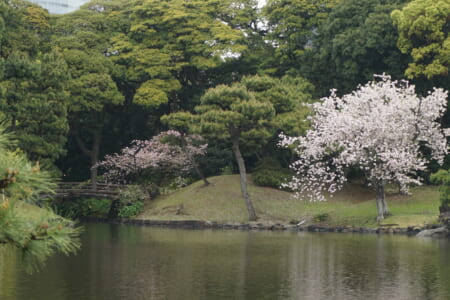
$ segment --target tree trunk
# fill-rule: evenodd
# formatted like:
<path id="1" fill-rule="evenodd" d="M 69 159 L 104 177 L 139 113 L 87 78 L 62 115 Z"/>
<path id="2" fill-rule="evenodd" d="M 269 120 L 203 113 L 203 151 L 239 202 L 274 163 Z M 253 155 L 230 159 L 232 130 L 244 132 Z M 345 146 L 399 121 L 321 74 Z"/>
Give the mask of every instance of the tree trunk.
<path id="1" fill-rule="evenodd" d="M 194 167 L 194 169 L 201 178 L 204 183 L 204 186 L 208 186 L 210 183 L 207 179 L 204 174 L 201 170 L 199 166 L 195 161 L 193 165 Z"/>
<path id="2" fill-rule="evenodd" d="M 244 161 L 239 148 L 239 142 L 238 138 L 234 138 L 233 140 L 232 149 L 236 158 L 238 164 L 240 176 L 240 182 L 242 195 L 245 201 L 250 221 L 256 221 L 257 219 L 256 213 L 254 208 L 250 197 L 247 190 L 247 185 L 246 170 Z"/>
<path id="3" fill-rule="evenodd" d="M 92 149 L 88 149 L 86 145 L 80 137 L 77 129 L 74 125 L 74 131 L 75 139 L 79 147 L 84 154 L 89 157 L 90 161 L 90 174 L 91 186 L 92 190 L 97 191 L 98 169 L 96 165 L 98 161 L 98 157 L 100 152 L 100 147 L 102 136 L 102 126 L 98 125 L 92 130 Z M 97 124 L 101 124 L 95 112 L 93 112 L 92 115 Z"/>
<path id="4" fill-rule="evenodd" d="M 98 171 L 98 167 L 96 166 L 98 162 L 98 158 L 100 150 L 100 146 L 102 135 L 102 128 L 100 127 L 96 127 L 94 132 L 93 135 L 93 146 L 91 151 L 90 152 L 90 157 L 91 163 L 90 174 L 91 186 L 93 191 L 97 191 Z"/>
<path id="5" fill-rule="evenodd" d="M 390 214 L 388 210 L 385 194 L 385 183 L 381 181 L 377 181 L 374 185 L 376 193 L 376 199 L 378 214 L 377 221 L 379 221 L 383 219 Z"/>
<path id="6" fill-rule="evenodd" d="M 97 191 L 98 185 L 97 186 L 98 174 L 98 168 L 94 165 L 96 165 L 98 161 L 96 156 L 92 155 L 91 154 L 91 159 L 90 157 L 91 163 L 90 174 L 91 188 L 93 191 Z"/>

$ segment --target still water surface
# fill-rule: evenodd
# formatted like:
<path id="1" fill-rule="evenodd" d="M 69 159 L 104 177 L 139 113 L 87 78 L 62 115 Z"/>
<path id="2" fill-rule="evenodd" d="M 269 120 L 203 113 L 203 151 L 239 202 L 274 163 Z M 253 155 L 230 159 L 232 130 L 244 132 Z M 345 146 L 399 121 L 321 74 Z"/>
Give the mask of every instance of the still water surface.
<path id="1" fill-rule="evenodd" d="M 419 239 L 400 236 L 385 236 L 350 234 L 327 234 L 215 231 L 193 231 L 99 224 L 86 224 L 82 249 L 76 256 L 67 257 L 60 255 L 52 257 L 43 270 L 28 276 L 21 268 L 16 253 L 9 251 L 0 251 L 0 300 L 67 300 L 94 299 L 98 300 L 133 299 L 330 299 L 338 300 L 368 299 L 396 299 L 403 300 L 450 299 L 450 243 L 446 240 Z"/>

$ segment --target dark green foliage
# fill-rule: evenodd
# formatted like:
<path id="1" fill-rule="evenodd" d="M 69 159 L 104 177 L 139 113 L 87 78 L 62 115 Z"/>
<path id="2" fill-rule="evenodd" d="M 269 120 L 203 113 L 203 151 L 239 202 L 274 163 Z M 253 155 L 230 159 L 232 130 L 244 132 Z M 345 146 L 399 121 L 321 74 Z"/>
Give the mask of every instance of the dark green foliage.
<path id="1" fill-rule="evenodd" d="M 138 185 L 129 185 L 124 188 L 120 190 L 118 203 L 114 204 L 116 205 L 115 209 L 117 209 L 117 216 L 121 218 L 127 218 L 135 216 L 140 213 L 143 207 L 143 201 L 149 198 L 148 193 L 144 191 L 142 187 Z"/>
<path id="2" fill-rule="evenodd" d="M 266 5 L 263 9 L 263 14 L 267 19 L 269 30 L 267 34 L 266 39 L 276 43 L 277 47 L 274 47 L 274 55 L 277 60 L 277 64 L 272 72 L 278 75 L 282 75 L 298 70 L 301 66 L 301 59 L 305 51 L 311 48 L 317 38 L 317 29 L 326 19 L 329 13 L 339 0 L 318 0 L 314 1 L 306 0 L 268 0 Z"/>
<path id="3" fill-rule="evenodd" d="M 52 163 L 65 152 L 64 146 L 68 130 L 66 102 L 69 93 L 64 89 L 68 79 L 67 66 L 59 53 L 53 52 L 33 58 L 26 54 L 18 52 L 13 52 L 3 61 L 3 77 L 0 77 L 0 87 L 3 92 L 0 96 L 0 109 L 9 121 L 11 128 L 16 134 L 20 146 L 28 155 L 30 159 L 43 161 Z"/>
<path id="4" fill-rule="evenodd" d="M 80 198 L 82 199 L 61 200 L 53 204 L 54 207 L 57 212 L 66 217 L 72 218 L 95 217 L 107 217 L 112 202 L 110 199 Z"/>
<path id="5" fill-rule="evenodd" d="M 22 1 L 0 1 L 0 71 L 0 110 L 9 121 L 11 129 L 15 132 L 20 146 L 32 160 L 52 163 L 59 157 L 65 153 L 64 146 L 68 130 L 65 101 L 68 95 L 65 88 L 68 78 L 67 66 L 60 54 L 50 49 L 47 42 L 50 25 L 48 12 L 31 3 Z"/>
<path id="6" fill-rule="evenodd" d="M 240 82 L 229 86 L 221 85 L 207 91 L 201 98 L 201 104 L 195 108 L 199 119 L 194 119 L 194 127 L 198 128 L 202 134 L 214 140 L 218 139 L 228 142 L 233 139 L 238 139 L 246 153 L 259 148 L 266 143 L 268 139 L 282 129 L 290 134 L 300 134 L 307 126 L 305 119 L 310 109 L 304 104 L 312 102 L 311 94 L 313 89 L 310 83 L 300 77 L 294 78 L 286 76 L 280 79 L 264 76 L 249 76 L 242 78 Z"/>
<path id="7" fill-rule="evenodd" d="M 408 62 L 408 57 L 400 52 L 397 46 L 398 33 L 392 22 L 390 14 L 393 10 L 402 6 L 407 1 L 397 0 L 341 0 L 336 5 L 318 29 L 318 35 L 313 41 L 313 47 L 306 52 L 302 58 L 301 72 L 320 89 L 319 93 L 326 96 L 330 88 L 337 88 L 340 94 L 353 90 L 357 85 L 373 79 L 373 74 L 380 74 L 384 72 L 396 78 L 402 78 Z"/>
<path id="8" fill-rule="evenodd" d="M 128 89 L 133 91 L 133 102 L 141 106 L 154 109 L 169 104 L 175 107 L 192 108 L 192 104 L 182 102 L 190 102 L 194 99 L 193 95 L 198 95 L 212 77 L 206 78 L 207 72 L 220 66 L 226 62 L 220 57 L 229 52 L 239 53 L 245 49 L 243 33 L 239 30 L 231 28 L 227 23 L 221 21 L 221 8 L 216 1 L 194 1 L 188 2 L 181 0 L 164 1 L 152 0 L 140 0 L 134 2 L 130 10 L 122 10 L 121 18 L 129 20 L 128 28 L 122 32 L 112 37 L 113 49 L 117 54 L 110 57 L 119 65 L 123 66 L 128 83 Z"/>
<path id="9" fill-rule="evenodd" d="M 28 53 L 33 56 L 37 55 L 42 50 L 48 50 L 47 40 L 49 31 L 49 13 L 37 5 L 27 1 L 15 0 L 10 1 L 0 0 L 0 57 L 8 57 L 12 52 L 19 51 L 19 52 Z"/>
<path id="10" fill-rule="evenodd" d="M 110 45 L 108 41 L 112 35 L 111 29 L 115 26 L 109 26 L 107 14 L 98 11 L 86 9 L 73 14 L 62 15 L 55 19 L 53 43 L 56 48 L 60 49 L 67 64 L 71 79 L 68 83 L 67 88 L 71 95 L 67 104 L 69 113 L 68 118 L 70 127 L 71 141 L 78 146 L 77 152 L 81 152 L 90 159 L 90 164 L 85 169 L 86 175 L 90 170 L 90 180 L 95 184 L 97 180 L 97 170 L 95 166 L 98 160 L 104 140 L 103 136 L 113 119 L 110 113 L 111 108 L 123 105 L 125 98 L 119 91 L 116 83 L 112 78 L 117 70 L 106 53 Z"/>
<path id="11" fill-rule="evenodd" d="M 275 188 L 280 188 L 282 183 L 283 183 L 290 179 L 293 175 L 291 170 L 287 168 L 283 168 L 278 160 L 269 157 L 263 159 L 258 162 L 253 170 L 252 175 L 253 182 L 257 185 L 261 186 L 265 186 Z"/>
<path id="12" fill-rule="evenodd" d="M 121 218 L 129 218 L 135 216 L 141 212 L 143 207 L 143 202 L 137 201 L 136 202 L 130 203 L 126 205 L 122 206 L 118 213 L 118 216 Z"/>
<path id="13" fill-rule="evenodd" d="M 231 169 L 230 165 L 234 164 L 233 154 L 229 146 L 222 143 L 214 143 L 208 145 L 207 152 L 205 156 L 199 157 L 198 161 L 201 169 L 204 173 L 206 177 L 214 176 L 221 174 L 221 170 L 227 167 Z"/>
<path id="14" fill-rule="evenodd" d="M 450 2 L 447 0 L 413 0 L 400 9 L 393 11 L 391 15 L 399 33 L 398 43 L 398 47 L 402 52 L 410 57 L 409 64 L 404 73 L 407 78 L 413 79 L 419 93 L 425 94 L 434 87 L 441 87 L 448 90 L 450 86 L 450 77 L 448 76 L 450 64 L 450 47 L 448 46 L 450 42 L 449 30 L 450 26 Z M 443 127 L 449 127 L 450 121 L 450 113 L 448 109 L 441 121 Z"/>
<path id="15" fill-rule="evenodd" d="M 314 221 L 317 222 L 323 222 L 328 221 L 330 217 L 328 213 L 319 213 L 314 216 Z"/>
<path id="16" fill-rule="evenodd" d="M 346 176 L 349 181 L 355 181 L 364 178 L 364 173 L 360 168 L 352 166 L 350 166 L 346 171 Z"/>
<path id="17" fill-rule="evenodd" d="M 405 72 L 406 76 L 411 79 L 423 76 L 430 79 L 436 76 L 448 77 L 450 62 L 450 48 L 447 46 L 450 41 L 449 31 L 450 23 L 450 4 L 448 0 L 414 0 L 409 3 L 401 10 L 396 10 L 391 14 L 399 32 L 398 47 L 403 53 L 411 55 L 412 60 Z"/>
<path id="18" fill-rule="evenodd" d="M 440 187 L 440 195 L 441 205 L 444 206 L 449 206 L 450 204 L 450 172 L 447 170 L 439 170 L 438 172 L 431 175 L 430 179 L 433 183 L 442 185 Z"/>

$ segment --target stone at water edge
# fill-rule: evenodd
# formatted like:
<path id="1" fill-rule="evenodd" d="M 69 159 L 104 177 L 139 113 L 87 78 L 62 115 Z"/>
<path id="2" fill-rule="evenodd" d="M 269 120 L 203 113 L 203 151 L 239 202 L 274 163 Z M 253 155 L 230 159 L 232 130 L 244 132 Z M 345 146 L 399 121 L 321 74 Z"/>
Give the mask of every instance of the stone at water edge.
<path id="1" fill-rule="evenodd" d="M 444 227 L 441 227 L 433 229 L 429 229 L 420 231 L 416 236 L 417 237 L 441 237 L 443 238 L 448 236 L 450 232 L 448 227 L 446 226 L 442 226 Z"/>

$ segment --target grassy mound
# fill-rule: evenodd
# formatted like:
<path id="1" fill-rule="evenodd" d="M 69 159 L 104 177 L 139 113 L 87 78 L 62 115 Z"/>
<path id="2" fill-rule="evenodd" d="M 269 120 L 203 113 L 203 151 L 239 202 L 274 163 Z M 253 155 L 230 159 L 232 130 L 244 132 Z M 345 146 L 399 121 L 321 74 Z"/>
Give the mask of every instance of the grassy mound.
<path id="1" fill-rule="evenodd" d="M 320 224 L 333 226 L 346 225 L 372 227 L 377 226 L 376 219 L 377 212 L 374 194 L 370 188 L 364 187 L 360 184 L 350 183 L 341 191 L 337 193 L 327 201 L 314 203 L 292 199 L 291 193 L 275 189 L 255 186 L 250 179 L 249 186 L 249 192 L 258 215 L 258 222 L 280 222 L 284 223 L 304 221 L 308 224 Z M 170 194 L 162 196 L 146 203 L 144 207 L 144 212 L 136 218 L 142 219 L 165 220 L 205 220 L 221 222 L 247 222 L 247 214 L 244 202 L 241 196 L 239 181 L 239 175 L 226 175 L 207 179 L 213 184 L 205 187 L 202 182 L 198 182 Z M 412 196 L 399 195 L 393 188 L 387 195 L 388 206 L 392 215 L 384 220 L 383 224 L 394 224 L 401 227 L 434 223 L 437 221 L 439 202 L 438 188 L 434 186 L 423 186 L 412 189 Z"/>

